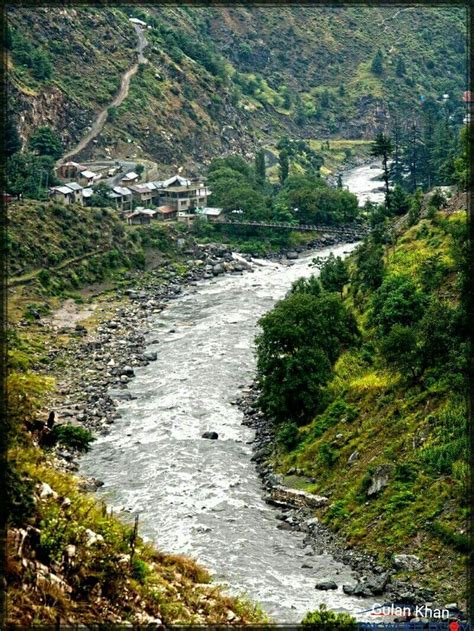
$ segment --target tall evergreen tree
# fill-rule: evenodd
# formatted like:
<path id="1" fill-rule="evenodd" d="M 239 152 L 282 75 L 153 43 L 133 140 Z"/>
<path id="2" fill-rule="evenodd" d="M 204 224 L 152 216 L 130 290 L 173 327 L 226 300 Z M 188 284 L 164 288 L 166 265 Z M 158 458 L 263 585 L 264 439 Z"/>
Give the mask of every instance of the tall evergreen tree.
<path id="1" fill-rule="evenodd" d="M 288 153 L 284 150 L 280 150 L 279 155 L 279 175 L 280 183 L 283 185 L 288 177 L 289 171 L 289 162 Z"/>
<path id="2" fill-rule="evenodd" d="M 376 137 L 371 148 L 371 155 L 375 157 L 382 157 L 383 177 L 385 188 L 385 204 L 388 211 L 390 204 L 390 195 L 389 180 L 390 176 L 388 164 L 389 158 L 393 151 L 393 147 L 392 142 L 388 136 L 381 132 Z"/>
<path id="3" fill-rule="evenodd" d="M 413 121 L 410 128 L 406 150 L 406 155 L 409 172 L 409 190 L 414 193 L 417 189 L 419 184 L 419 162 L 421 143 L 421 137 L 418 125 L 417 125 L 416 121 Z"/>
<path id="4" fill-rule="evenodd" d="M 298 96 L 297 98 L 295 112 L 295 121 L 298 126 L 302 126 L 306 123 L 307 117 L 306 109 L 300 97 Z"/>
<path id="5" fill-rule="evenodd" d="M 396 185 L 402 185 L 403 179 L 403 165 L 401 151 L 402 153 L 402 131 L 399 119 L 395 117 L 391 132 L 391 136 L 393 143 L 393 160 L 390 169 L 390 175 L 392 182 Z"/>
<path id="6" fill-rule="evenodd" d="M 256 181 L 261 185 L 265 184 L 266 175 L 265 154 L 263 149 L 259 149 L 255 155 L 255 167 Z"/>
<path id="7" fill-rule="evenodd" d="M 378 76 L 382 75 L 384 71 L 383 62 L 383 55 L 380 49 L 379 49 L 374 56 L 374 57 L 371 64 L 371 72 L 376 75 Z"/>
<path id="8" fill-rule="evenodd" d="M 19 136 L 17 128 L 10 115 L 5 118 L 5 153 L 8 158 L 21 149 L 22 144 Z"/>
<path id="9" fill-rule="evenodd" d="M 404 62 L 402 58 L 398 56 L 396 66 L 396 74 L 398 77 L 402 77 L 405 75 L 406 71 L 406 67 Z"/>

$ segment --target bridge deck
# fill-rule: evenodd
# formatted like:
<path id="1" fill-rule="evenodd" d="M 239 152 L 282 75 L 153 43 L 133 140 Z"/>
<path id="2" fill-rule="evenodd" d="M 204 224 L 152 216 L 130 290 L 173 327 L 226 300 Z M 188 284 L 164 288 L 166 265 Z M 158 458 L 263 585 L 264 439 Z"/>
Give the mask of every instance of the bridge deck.
<path id="1" fill-rule="evenodd" d="M 338 234 L 357 235 L 363 235 L 369 232 L 368 228 L 364 226 L 341 226 L 327 225 L 293 224 L 285 222 L 267 222 L 249 221 L 227 220 L 222 220 L 217 223 L 228 225 L 236 225 L 285 229 L 297 231 L 308 231 Z"/>

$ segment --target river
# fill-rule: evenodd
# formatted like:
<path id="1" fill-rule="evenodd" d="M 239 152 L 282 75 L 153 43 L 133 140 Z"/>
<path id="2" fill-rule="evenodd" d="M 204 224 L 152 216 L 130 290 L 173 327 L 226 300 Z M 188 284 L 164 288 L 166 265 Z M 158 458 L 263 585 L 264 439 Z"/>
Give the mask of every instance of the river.
<path id="1" fill-rule="evenodd" d="M 266 261 L 256 261 L 254 272 L 203 281 L 185 291 L 161 313 L 150 320 L 151 332 L 148 337 L 150 348 L 158 351 L 158 361 L 136 370 L 136 377 L 129 385 L 129 391 L 136 399 L 120 403 L 120 415 L 108 435 L 98 437 L 91 450 L 82 460 L 81 473 L 99 478 L 104 484 L 98 492 L 109 504 L 130 514 L 140 513 L 140 532 L 163 550 L 192 556 L 208 568 L 217 582 L 228 585 L 231 593 L 245 594 L 253 601 L 259 602 L 273 620 L 282 623 L 294 623 L 323 602 L 332 609 L 354 613 L 369 608 L 374 600 L 344 595 L 341 584 L 355 582 L 350 568 L 336 561 L 329 554 L 315 555 L 303 544 L 304 534 L 278 529 L 277 510 L 264 502 L 260 482 L 251 459 L 253 431 L 241 424 L 242 414 L 233 402 L 254 376 L 255 366 L 253 342 L 257 329 L 257 320 L 285 295 L 294 280 L 315 272 L 310 264 L 313 254 L 307 254 L 288 266 Z M 343 255 L 354 248 L 354 243 L 318 250 L 318 256 Z M 323 580 L 334 580 L 340 587 L 334 591 L 317 591 L 314 584 Z M 218 431 L 219 440 L 201 439 L 202 432 Z M 379 186 L 366 178 L 366 189 Z"/>

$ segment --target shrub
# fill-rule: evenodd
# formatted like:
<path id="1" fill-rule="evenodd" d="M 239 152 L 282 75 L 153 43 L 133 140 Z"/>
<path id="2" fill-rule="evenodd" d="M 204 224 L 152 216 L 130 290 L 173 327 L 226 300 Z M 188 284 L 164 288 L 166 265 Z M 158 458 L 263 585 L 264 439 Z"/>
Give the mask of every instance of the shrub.
<path id="1" fill-rule="evenodd" d="M 282 446 L 288 450 L 292 450 L 299 442 L 300 438 L 298 427 L 294 422 L 289 422 L 282 425 L 278 430 L 276 434 L 276 440 L 278 444 Z"/>
<path id="2" fill-rule="evenodd" d="M 46 287 L 50 285 L 51 281 L 51 275 L 49 271 L 45 269 L 42 269 L 38 274 L 38 279 L 43 286 Z"/>
<path id="3" fill-rule="evenodd" d="M 308 612 L 303 619 L 301 623 L 302 625 L 314 627 L 317 630 L 327 627 L 332 629 L 336 629 L 342 631 L 356 630 L 356 620 L 346 613 L 336 613 L 327 609 L 326 605 L 320 604 L 319 609 L 312 612 Z"/>
<path id="4" fill-rule="evenodd" d="M 338 455 L 337 451 L 327 443 L 323 443 L 319 449 L 319 459 L 322 465 L 325 467 L 331 468 L 335 463 L 337 461 Z"/>
<path id="5" fill-rule="evenodd" d="M 24 527 L 27 520 L 34 513 L 35 505 L 33 492 L 34 492 L 33 482 L 28 478 L 20 474 L 14 463 L 10 461 L 3 463 L 4 469 L 5 497 L 5 511 L 8 522 L 13 526 Z"/>
<path id="6" fill-rule="evenodd" d="M 149 573 L 149 569 L 147 564 L 142 560 L 138 558 L 134 558 L 132 562 L 131 573 L 132 577 L 139 582 L 144 584 Z"/>
<path id="7" fill-rule="evenodd" d="M 63 425 L 56 425 L 51 432 L 50 436 L 53 444 L 59 443 L 63 445 L 64 447 L 74 449 L 78 451 L 86 452 L 90 449 L 90 444 L 94 439 L 93 435 L 86 429 L 69 424 L 65 424 Z"/>

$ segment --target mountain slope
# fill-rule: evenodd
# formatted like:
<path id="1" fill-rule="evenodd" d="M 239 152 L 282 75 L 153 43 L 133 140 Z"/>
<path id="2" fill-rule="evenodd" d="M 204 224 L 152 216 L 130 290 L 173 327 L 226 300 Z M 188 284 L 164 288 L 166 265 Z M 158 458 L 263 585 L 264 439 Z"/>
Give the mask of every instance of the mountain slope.
<path id="1" fill-rule="evenodd" d="M 366 247 L 351 258 L 350 269 L 351 281 L 345 293 L 345 301 L 357 320 L 361 334 L 360 343 L 347 349 L 339 356 L 320 402 L 313 401 L 317 413 L 311 422 L 289 433 L 287 427 L 277 431 L 278 446 L 272 458 L 284 484 L 329 497 L 329 505 L 317 511 L 318 516 L 347 540 L 350 546 L 361 546 L 375 555 L 383 565 L 397 554 L 414 554 L 420 559 L 415 573 L 398 569 L 398 578 L 409 578 L 443 596 L 449 602 L 464 599 L 468 511 L 466 487 L 468 481 L 466 385 L 464 371 L 466 356 L 466 323 L 460 294 L 465 272 L 462 260 L 466 234 L 465 210 L 449 213 L 431 211 L 431 215 L 406 230 L 394 244 L 386 247 L 383 259 L 383 275 L 378 288 L 367 289 L 367 277 L 361 284 L 361 276 L 374 273 L 377 266 L 377 248 Z"/>
<path id="2" fill-rule="evenodd" d="M 257 142 L 268 144 L 284 134 L 312 138 L 339 135 L 355 138 L 369 137 L 390 121 L 389 115 L 414 113 L 421 97 L 440 98 L 443 93 L 449 93 L 448 111 L 462 119 L 461 95 L 465 79 L 465 10 L 461 8 L 293 7 L 160 7 L 138 8 L 34 8 L 16 8 L 9 11 L 10 34 L 8 43 L 12 110 L 24 142 L 37 126 L 47 124 L 58 130 L 67 149 L 79 141 L 97 113 L 111 102 L 124 72 L 136 61 L 136 33 L 127 18 L 132 15 L 147 22 L 145 55 L 148 62 L 132 80 L 129 97 L 110 117 L 97 143 L 92 143 L 83 156 L 148 156 L 162 164 L 177 165 L 187 159 L 201 165 L 213 156 L 230 151 L 252 152 Z M 379 65 L 372 66 L 379 49 L 382 56 Z"/>

